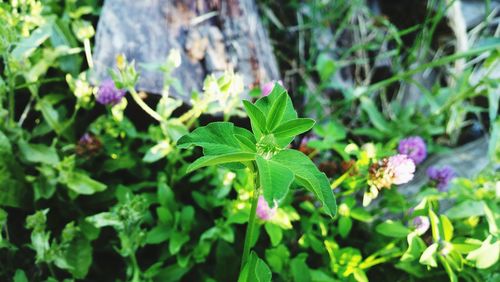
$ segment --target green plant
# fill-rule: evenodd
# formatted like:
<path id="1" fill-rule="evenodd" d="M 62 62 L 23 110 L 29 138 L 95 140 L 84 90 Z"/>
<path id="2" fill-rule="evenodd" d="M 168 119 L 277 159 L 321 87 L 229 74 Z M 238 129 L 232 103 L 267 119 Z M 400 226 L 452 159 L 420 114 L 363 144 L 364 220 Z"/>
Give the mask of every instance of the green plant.
<path id="1" fill-rule="evenodd" d="M 311 129 L 314 124 L 314 120 L 306 118 L 298 118 L 291 101 L 285 89 L 276 84 L 270 95 L 259 99 L 253 104 L 247 100 L 243 102 L 246 111 L 250 119 L 253 133 L 243 128 L 237 127 L 228 122 L 215 122 L 203 127 L 197 128 L 191 133 L 180 138 L 176 144 L 181 148 L 187 148 L 193 145 L 202 147 L 204 156 L 193 162 L 187 169 L 187 173 L 202 167 L 214 165 L 223 165 L 232 169 L 241 169 L 246 168 L 250 174 L 254 175 L 254 189 L 252 197 L 252 205 L 250 213 L 241 264 L 241 277 L 253 277 L 256 270 L 260 276 L 264 272 L 271 272 L 266 267 L 262 266 L 263 262 L 254 254 L 250 252 L 255 221 L 258 197 L 261 192 L 270 207 L 277 205 L 287 194 L 293 182 L 314 193 L 322 203 L 325 212 L 333 218 L 336 213 L 336 207 L 335 198 L 325 174 L 320 172 L 311 160 L 301 152 L 285 148 L 290 144 L 294 137 Z"/>

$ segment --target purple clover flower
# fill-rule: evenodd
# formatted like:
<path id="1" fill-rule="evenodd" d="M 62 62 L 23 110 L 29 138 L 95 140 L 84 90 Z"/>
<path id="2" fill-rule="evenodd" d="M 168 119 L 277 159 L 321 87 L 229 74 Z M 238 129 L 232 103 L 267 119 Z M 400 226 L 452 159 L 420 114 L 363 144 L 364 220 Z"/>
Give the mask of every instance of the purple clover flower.
<path id="1" fill-rule="evenodd" d="M 450 181 L 456 176 L 455 171 L 451 166 L 444 166 L 440 168 L 439 168 L 435 166 L 432 166 L 427 169 L 427 174 L 431 181 L 433 181 L 439 191 L 446 191 L 446 189 Z"/>
<path id="2" fill-rule="evenodd" d="M 280 80 L 277 81 L 273 80 L 271 81 L 266 83 L 262 86 L 261 93 L 262 91 L 262 96 L 267 96 L 271 93 L 274 88 L 275 84 L 278 83 L 282 86 L 283 86 L 283 82 Z"/>
<path id="3" fill-rule="evenodd" d="M 392 178 L 392 183 L 398 185 L 406 183 L 412 180 L 414 176 L 415 169 L 415 165 L 413 160 L 406 155 L 402 154 L 398 154 L 390 157 L 387 162 L 387 172 Z"/>
<path id="4" fill-rule="evenodd" d="M 413 226 L 414 226 L 416 231 L 419 236 L 423 234 L 428 230 L 430 226 L 430 222 L 428 217 L 424 216 L 418 216 L 413 219 Z"/>
<path id="5" fill-rule="evenodd" d="M 261 219 L 264 220 L 269 220 L 276 214 L 278 206 L 276 202 L 274 206 L 275 207 L 271 208 L 270 208 L 267 202 L 264 198 L 263 196 L 259 196 L 256 212 L 257 216 Z"/>
<path id="6" fill-rule="evenodd" d="M 114 105 L 118 104 L 125 95 L 126 91 L 121 89 L 117 89 L 113 80 L 111 79 L 106 79 L 101 82 L 101 83 L 97 92 L 96 101 L 104 105 Z"/>
<path id="7" fill-rule="evenodd" d="M 409 158 L 413 160 L 416 165 L 420 164 L 427 156 L 427 151 L 425 141 L 421 137 L 417 136 L 413 136 L 400 140 L 398 147 L 398 153 L 408 155 Z"/>

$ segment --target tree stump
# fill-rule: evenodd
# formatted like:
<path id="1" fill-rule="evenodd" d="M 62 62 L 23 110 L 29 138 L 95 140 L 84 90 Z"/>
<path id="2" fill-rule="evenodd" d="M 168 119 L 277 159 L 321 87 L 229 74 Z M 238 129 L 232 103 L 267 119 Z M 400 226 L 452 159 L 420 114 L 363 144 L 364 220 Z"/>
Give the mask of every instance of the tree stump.
<path id="1" fill-rule="evenodd" d="M 95 67 L 92 76 L 93 83 L 97 83 L 108 76 L 108 69 L 114 67 L 116 55 L 123 53 L 130 60 L 135 60 L 141 76 L 136 89 L 151 93 L 160 94 L 163 86 L 163 74 L 158 71 L 147 70 L 140 64 L 149 63 L 160 63 L 165 60 L 170 49 L 176 48 L 181 51 L 182 65 L 174 71 L 174 76 L 180 80 L 184 93 L 171 93 L 176 97 L 189 103 L 191 91 L 201 90 L 205 76 L 212 73 L 216 74 L 226 71 L 233 71 L 242 75 L 246 86 L 253 87 L 261 85 L 267 81 L 280 78 L 278 67 L 266 32 L 260 21 L 254 0 L 181 0 L 107 0 L 104 4 L 97 28 L 95 47 L 93 58 Z"/>

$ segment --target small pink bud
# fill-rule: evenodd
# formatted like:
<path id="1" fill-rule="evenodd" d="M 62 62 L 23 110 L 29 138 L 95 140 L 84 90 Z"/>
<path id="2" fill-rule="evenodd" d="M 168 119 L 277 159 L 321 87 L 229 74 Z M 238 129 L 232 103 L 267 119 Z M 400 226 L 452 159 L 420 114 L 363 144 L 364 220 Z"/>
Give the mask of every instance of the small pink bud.
<path id="1" fill-rule="evenodd" d="M 278 206 L 276 202 L 273 208 L 270 208 L 267 202 L 264 198 L 263 196 L 259 196 L 258 203 L 256 211 L 257 216 L 261 219 L 264 220 L 268 220 L 270 219 L 276 214 Z"/>

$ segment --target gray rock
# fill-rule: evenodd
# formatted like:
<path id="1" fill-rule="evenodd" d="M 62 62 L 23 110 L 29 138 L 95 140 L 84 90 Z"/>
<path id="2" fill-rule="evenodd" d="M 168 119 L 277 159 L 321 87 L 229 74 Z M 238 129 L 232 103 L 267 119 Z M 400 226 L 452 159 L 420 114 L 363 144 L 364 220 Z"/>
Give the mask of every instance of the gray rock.
<path id="1" fill-rule="evenodd" d="M 203 80 L 207 74 L 233 71 L 242 74 L 246 86 L 253 87 L 261 85 L 267 81 L 280 78 L 278 67 L 267 34 L 260 21 L 254 0 L 218 1 L 130 0 L 107 0 L 104 4 L 97 28 L 95 47 L 93 58 L 95 66 L 91 79 L 94 84 L 108 76 L 108 69 L 114 67 L 116 55 L 124 53 L 128 60 L 135 60 L 141 74 L 137 89 L 156 94 L 160 94 L 163 86 L 163 76 L 161 72 L 148 70 L 141 67 L 141 63 L 160 63 L 164 61 L 170 49 L 175 48 L 181 50 L 182 64 L 174 73 L 183 86 L 183 93 L 172 93 L 177 97 L 189 102 L 191 92 L 202 88 Z"/>
<path id="2" fill-rule="evenodd" d="M 414 178 L 410 183 L 398 187 L 398 191 L 404 195 L 414 195 L 428 182 L 428 178 L 426 172 L 430 166 L 437 166 L 439 167 L 447 165 L 453 167 L 458 177 L 473 178 L 487 166 L 489 162 L 488 153 L 488 137 L 483 137 L 474 141 L 453 149 L 446 153 L 438 154 L 431 157 L 419 166 Z"/>

